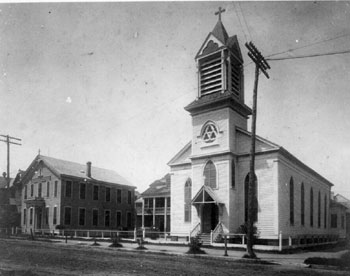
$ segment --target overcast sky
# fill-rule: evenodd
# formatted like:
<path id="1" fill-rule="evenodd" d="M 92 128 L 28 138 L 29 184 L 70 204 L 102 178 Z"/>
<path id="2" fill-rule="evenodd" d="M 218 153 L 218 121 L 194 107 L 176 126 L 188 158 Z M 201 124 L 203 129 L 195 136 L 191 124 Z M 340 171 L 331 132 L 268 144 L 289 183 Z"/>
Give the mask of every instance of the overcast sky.
<path id="1" fill-rule="evenodd" d="M 0 4 L 0 111 L 0 133 L 21 138 L 23 146 L 11 146 L 11 177 L 20 169 L 26 169 L 40 150 L 43 155 L 83 163 L 90 160 L 94 166 L 115 170 L 134 184 L 141 193 L 151 182 L 167 173 L 169 169 L 166 164 L 191 138 L 191 117 L 184 109 L 197 95 L 197 78 L 194 57 L 208 34 L 215 26 L 218 18 L 213 14 L 220 6 L 226 9 L 221 19 L 229 35 L 237 34 L 245 60 L 245 102 L 251 107 L 254 70 L 244 46 L 244 42 L 252 40 L 265 57 L 281 52 L 285 53 L 273 57 L 289 57 L 350 50 L 350 3 L 346 2 L 193 2 L 114 3 L 74 3 Z M 350 54 L 343 54 L 271 62 L 270 79 L 261 76 L 259 85 L 257 134 L 284 147 L 303 162 L 335 184 L 334 191 L 350 198 L 350 107 L 349 81 L 350 77 Z M 6 143 L 0 143 L 0 171 L 6 171 Z"/>

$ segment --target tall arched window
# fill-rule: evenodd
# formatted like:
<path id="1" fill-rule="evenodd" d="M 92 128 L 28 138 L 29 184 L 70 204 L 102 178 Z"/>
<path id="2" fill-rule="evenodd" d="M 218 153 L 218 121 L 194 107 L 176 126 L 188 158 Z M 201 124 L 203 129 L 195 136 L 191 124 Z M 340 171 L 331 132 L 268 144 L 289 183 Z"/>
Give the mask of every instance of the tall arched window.
<path id="1" fill-rule="evenodd" d="M 184 221 L 187 222 L 191 222 L 191 208 L 192 190 L 192 185 L 190 177 L 186 182 L 184 188 Z"/>
<path id="2" fill-rule="evenodd" d="M 231 167 L 231 187 L 234 188 L 235 188 L 235 164 L 234 160 L 232 160 Z"/>
<path id="3" fill-rule="evenodd" d="M 257 222 L 258 218 L 258 208 L 257 189 L 257 178 L 255 174 L 254 176 L 255 180 L 253 183 L 253 199 L 254 197 L 253 206 L 253 222 Z M 245 204 L 245 222 L 249 221 L 248 220 L 248 200 L 249 182 L 249 173 L 248 173 L 245 179 L 244 188 L 245 194 L 244 192 Z"/>
<path id="4" fill-rule="evenodd" d="M 203 174 L 204 176 L 204 185 L 208 186 L 212 188 L 216 188 L 217 187 L 216 182 L 216 169 L 214 164 L 212 161 L 208 161 L 206 165 L 205 166 Z"/>
<path id="5" fill-rule="evenodd" d="M 310 191 L 310 226 L 313 227 L 314 210 L 313 206 L 314 208 L 313 204 L 314 206 L 313 201 L 314 203 L 313 196 L 313 189 L 311 186 Z"/>
<path id="6" fill-rule="evenodd" d="M 318 228 L 322 227 L 321 226 L 321 195 L 319 190 L 318 197 Z"/>
<path id="7" fill-rule="evenodd" d="M 327 197 L 325 194 L 324 199 L 324 228 L 327 228 Z"/>
<path id="8" fill-rule="evenodd" d="M 293 225 L 294 225 L 294 184 L 292 176 L 290 180 L 289 193 L 290 209 L 290 224 Z"/>
<path id="9" fill-rule="evenodd" d="M 302 182 L 301 187 L 301 225 L 305 225 L 305 196 L 304 185 Z"/>

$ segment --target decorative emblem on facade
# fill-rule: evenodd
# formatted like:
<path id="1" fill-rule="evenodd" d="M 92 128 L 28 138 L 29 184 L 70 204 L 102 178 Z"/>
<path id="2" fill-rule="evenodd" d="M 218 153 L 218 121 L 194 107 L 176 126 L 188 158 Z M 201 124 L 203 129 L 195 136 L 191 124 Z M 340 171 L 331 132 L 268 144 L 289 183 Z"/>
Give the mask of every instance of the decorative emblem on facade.
<path id="1" fill-rule="evenodd" d="M 202 137 L 203 141 L 207 143 L 211 143 L 211 142 L 215 141 L 218 135 L 218 130 L 216 126 L 213 122 L 210 122 L 206 124 L 202 132 Z"/>

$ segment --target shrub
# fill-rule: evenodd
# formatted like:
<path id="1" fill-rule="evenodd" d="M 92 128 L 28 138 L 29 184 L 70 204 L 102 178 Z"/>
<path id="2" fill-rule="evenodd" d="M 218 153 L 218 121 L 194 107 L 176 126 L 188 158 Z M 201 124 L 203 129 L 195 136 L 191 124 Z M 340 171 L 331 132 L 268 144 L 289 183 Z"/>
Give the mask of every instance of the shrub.
<path id="1" fill-rule="evenodd" d="M 189 250 L 186 252 L 189 254 L 206 254 L 204 253 L 206 252 L 201 249 L 202 243 L 198 237 L 191 237 L 189 245 Z"/>
<path id="2" fill-rule="evenodd" d="M 112 244 L 108 247 L 123 247 L 123 246 L 120 242 L 120 237 L 116 235 L 113 237 L 112 238 Z"/>

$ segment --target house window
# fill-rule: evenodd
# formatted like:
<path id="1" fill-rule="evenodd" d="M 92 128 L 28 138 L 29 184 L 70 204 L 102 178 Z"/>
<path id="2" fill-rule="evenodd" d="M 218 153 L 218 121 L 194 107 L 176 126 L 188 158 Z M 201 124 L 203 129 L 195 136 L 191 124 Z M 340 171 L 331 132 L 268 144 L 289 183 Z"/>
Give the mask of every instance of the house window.
<path id="1" fill-rule="evenodd" d="M 304 185 L 302 182 L 301 187 L 301 225 L 305 225 L 305 196 Z"/>
<path id="2" fill-rule="evenodd" d="M 94 226 L 98 226 L 98 209 L 93 209 L 92 214 L 93 218 L 92 216 L 92 225 Z"/>
<path id="3" fill-rule="evenodd" d="M 109 227 L 110 225 L 110 210 L 105 210 L 105 227 Z"/>
<path id="4" fill-rule="evenodd" d="M 39 183 L 38 186 L 38 197 L 42 197 L 42 183 Z"/>
<path id="5" fill-rule="evenodd" d="M 30 189 L 30 196 L 33 197 L 34 195 L 34 186 L 35 185 L 31 184 Z"/>
<path id="6" fill-rule="evenodd" d="M 318 228 L 322 227 L 321 226 L 321 195 L 319 190 L 318 197 Z"/>
<path id="7" fill-rule="evenodd" d="M 99 198 L 99 186 L 95 185 L 93 187 L 93 200 L 98 200 Z"/>
<path id="8" fill-rule="evenodd" d="M 313 192 L 313 188 L 310 188 L 310 226 L 313 227 L 314 211 L 314 205 L 313 207 L 314 203 Z"/>
<path id="9" fill-rule="evenodd" d="M 30 213 L 29 224 L 32 225 L 33 223 L 33 208 L 30 208 Z"/>
<path id="10" fill-rule="evenodd" d="M 327 228 L 327 197 L 325 194 L 324 199 L 324 228 Z"/>
<path id="11" fill-rule="evenodd" d="M 55 206 L 53 210 L 53 224 L 56 225 L 57 223 L 57 207 Z"/>
<path id="12" fill-rule="evenodd" d="M 128 204 L 131 204 L 132 202 L 132 195 L 131 191 L 128 191 Z"/>
<path id="13" fill-rule="evenodd" d="M 294 225 L 294 184 L 293 179 L 291 176 L 289 190 L 290 190 L 289 192 L 290 210 L 290 224 L 293 225 Z"/>
<path id="14" fill-rule="evenodd" d="M 191 179 L 188 179 L 185 184 L 184 189 L 184 221 L 187 222 L 191 222 L 191 209 L 192 191 L 192 186 Z"/>
<path id="15" fill-rule="evenodd" d="M 122 220 L 121 212 L 119 211 L 117 211 L 116 216 L 116 226 L 119 227 L 121 226 L 121 218 Z"/>
<path id="16" fill-rule="evenodd" d="M 216 188 L 216 169 L 214 164 L 212 161 L 208 161 L 206 165 L 205 166 L 203 176 L 204 174 L 204 184 L 212 188 Z"/>
<path id="17" fill-rule="evenodd" d="M 331 228 L 337 228 L 337 214 L 331 214 Z"/>
<path id="18" fill-rule="evenodd" d="M 64 224 L 66 225 L 70 225 L 71 223 L 71 207 L 65 207 L 64 210 Z"/>
<path id="19" fill-rule="evenodd" d="M 253 214 L 252 213 L 253 222 L 257 222 L 258 220 L 258 207 L 257 188 L 257 178 L 255 174 L 254 176 L 255 182 L 254 180 L 252 189 L 253 195 L 253 204 L 252 208 Z M 244 188 L 245 194 L 244 192 L 245 200 L 245 222 L 249 221 L 248 220 L 248 216 L 249 200 L 249 178 L 250 180 L 249 174 L 251 173 L 248 173 L 245 179 Z"/>
<path id="20" fill-rule="evenodd" d="M 121 191 L 122 193 L 121 189 L 117 189 L 117 203 L 121 203 L 121 197 L 122 199 L 121 195 Z"/>
<path id="21" fill-rule="evenodd" d="M 343 214 L 341 217 L 341 228 L 344 229 L 345 227 L 345 217 Z"/>
<path id="22" fill-rule="evenodd" d="M 27 209 L 23 209 L 23 224 L 26 225 L 27 215 Z"/>
<path id="23" fill-rule="evenodd" d="M 25 185 L 24 188 L 24 199 L 27 199 L 27 185 Z"/>
<path id="24" fill-rule="evenodd" d="M 106 202 L 110 202 L 111 198 L 111 188 L 107 187 L 106 186 L 105 193 L 105 198 Z"/>
<path id="25" fill-rule="evenodd" d="M 54 184 L 54 197 L 57 197 L 58 185 L 58 181 L 55 181 Z"/>
<path id="26" fill-rule="evenodd" d="M 49 223 L 49 207 L 46 207 L 45 210 L 45 224 L 48 225 Z"/>
<path id="27" fill-rule="evenodd" d="M 235 170 L 235 164 L 234 160 L 232 160 L 231 167 L 231 187 L 234 188 L 235 188 L 235 173 L 236 175 Z"/>
<path id="28" fill-rule="evenodd" d="M 130 229 L 132 225 L 132 219 L 131 212 L 127 212 L 127 228 Z"/>
<path id="29" fill-rule="evenodd" d="M 79 226 L 83 226 L 85 225 L 85 221 L 86 209 L 84 208 L 79 208 Z"/>
<path id="30" fill-rule="evenodd" d="M 46 196 L 49 197 L 50 195 L 50 182 L 47 182 L 46 185 Z"/>
<path id="31" fill-rule="evenodd" d="M 79 188 L 80 199 L 85 199 L 86 197 L 86 184 L 84 183 L 80 183 L 80 190 Z"/>
<path id="32" fill-rule="evenodd" d="M 72 195 L 72 181 L 66 181 L 66 185 L 65 196 L 67 197 L 71 197 Z"/>

